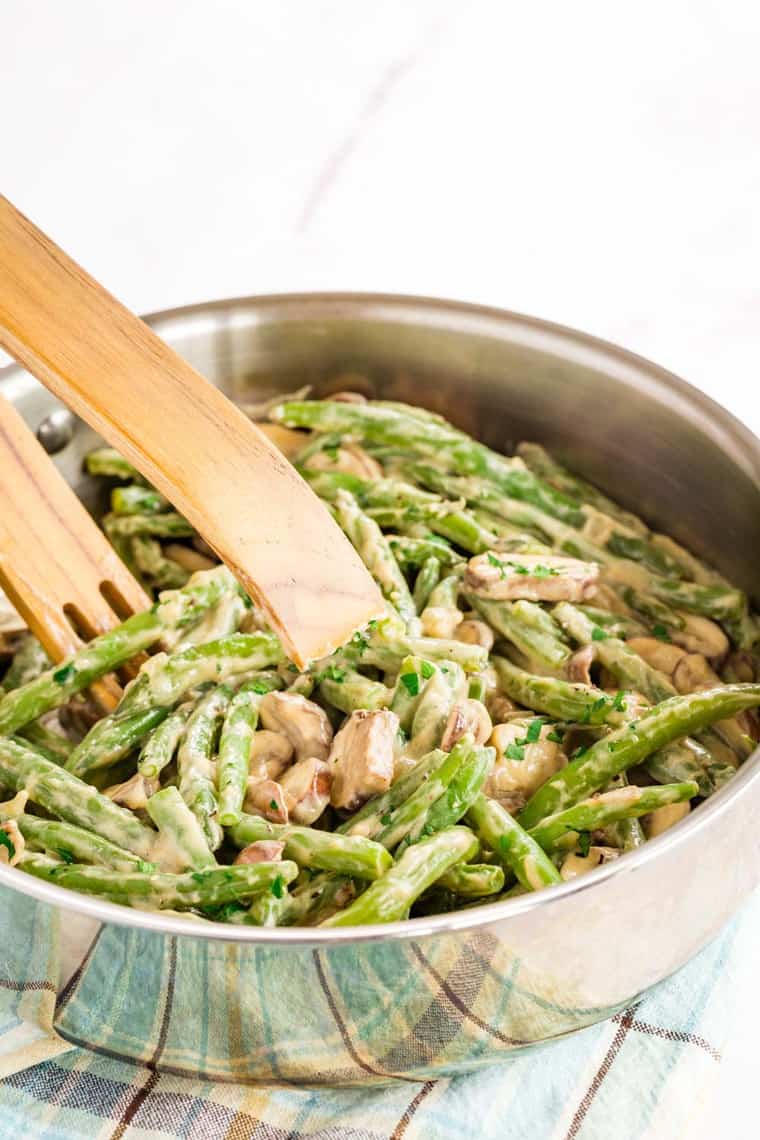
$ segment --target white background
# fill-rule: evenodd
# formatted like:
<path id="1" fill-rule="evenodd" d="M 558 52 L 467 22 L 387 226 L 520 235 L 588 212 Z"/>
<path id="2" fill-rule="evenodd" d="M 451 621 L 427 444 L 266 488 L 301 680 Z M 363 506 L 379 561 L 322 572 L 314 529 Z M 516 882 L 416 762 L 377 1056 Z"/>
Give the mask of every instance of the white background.
<path id="1" fill-rule="evenodd" d="M 143 311 L 236 294 L 316 288 L 396 290 L 488 302 L 584 328 L 655 359 L 711 394 L 760 434 L 760 79 L 757 7 L 751 3 L 669 0 L 623 5 L 602 0 L 514 3 L 497 0 L 342 0 L 206 0 L 6 0 L 2 7 L 2 190 L 129 305 Z M 716 1114 L 704 1123 L 704 1136 L 746 1135 L 759 1067 L 748 1029 L 760 1021 L 760 994 L 755 984 L 740 995 L 740 1019 L 724 1069 Z"/>

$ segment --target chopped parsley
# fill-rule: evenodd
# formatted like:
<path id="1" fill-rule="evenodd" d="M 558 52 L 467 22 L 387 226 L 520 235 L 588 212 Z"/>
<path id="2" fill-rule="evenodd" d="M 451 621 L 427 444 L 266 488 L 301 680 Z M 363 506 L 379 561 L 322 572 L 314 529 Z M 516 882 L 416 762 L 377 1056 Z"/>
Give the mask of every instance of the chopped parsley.
<path id="1" fill-rule="evenodd" d="M 583 831 L 578 834 L 577 846 L 580 855 L 584 858 L 589 855 L 591 844 L 591 833 L 587 831 Z"/>
<path id="2" fill-rule="evenodd" d="M 575 750 L 572 756 L 572 759 L 579 759 L 583 757 L 589 750 L 589 746 L 581 746 Z"/>
<path id="3" fill-rule="evenodd" d="M 324 453 L 334 462 L 338 460 L 339 445 L 335 444 L 330 444 L 323 448 Z"/>
<path id="4" fill-rule="evenodd" d="M 264 695 L 271 691 L 272 687 L 271 682 L 265 679 L 257 679 L 253 681 L 246 687 L 252 692 L 259 695 Z"/>
<path id="5" fill-rule="evenodd" d="M 55 848 L 55 853 L 61 858 L 64 863 L 69 864 L 73 863 L 75 860 L 73 852 L 69 849 L 64 847 Z"/>
<path id="6" fill-rule="evenodd" d="M 57 684 L 62 684 L 69 680 L 75 673 L 75 666 L 70 662 L 57 669 L 53 674 L 53 679 Z"/>
<path id="7" fill-rule="evenodd" d="M 508 745 L 505 751 L 506 758 L 518 761 L 523 761 L 525 757 L 525 745 L 514 742 Z"/>
<path id="8" fill-rule="evenodd" d="M 419 692 L 419 678 L 416 672 L 411 672 L 409 673 L 401 674 L 399 679 L 406 689 L 410 696 L 416 696 Z"/>
<path id="9" fill-rule="evenodd" d="M 671 643 L 671 638 L 667 629 L 664 625 L 659 623 L 654 625 L 652 632 L 655 638 L 660 641 L 667 643 Z"/>
<path id="10" fill-rule="evenodd" d="M 625 695 L 623 691 L 618 691 L 616 694 L 611 707 L 613 711 L 626 712 L 626 705 L 624 697 Z"/>
<path id="11" fill-rule="evenodd" d="M 325 680 L 330 680 L 336 683 L 341 683 L 345 680 L 346 674 L 346 670 L 334 665 L 332 665 L 325 669 L 320 676 L 320 681 Z"/>
<path id="12" fill-rule="evenodd" d="M 278 806 L 277 802 L 273 799 L 271 799 L 269 805 L 269 806 L 272 811 L 276 811 L 278 810 Z"/>
<path id="13" fill-rule="evenodd" d="M 525 739 L 527 743 L 536 743 L 540 738 L 541 730 L 544 723 L 544 718 L 539 717 L 532 720 L 528 726 L 526 733 Z"/>
<path id="14" fill-rule="evenodd" d="M 556 729 L 554 729 L 548 733 L 546 739 L 552 742 L 561 744 L 563 741 L 563 735 Z"/>
<path id="15" fill-rule="evenodd" d="M 1 828 L 0 829 L 0 846 L 6 848 L 11 858 L 16 854 L 15 846 L 8 832 Z"/>
<path id="16" fill-rule="evenodd" d="M 360 653 L 367 649 L 369 643 L 369 639 L 365 634 L 358 630 L 351 639 L 350 645 Z"/>
<path id="17" fill-rule="evenodd" d="M 387 826 L 390 824 L 392 817 L 392 812 L 388 812 L 381 816 L 380 821 L 383 826 Z"/>
<path id="18" fill-rule="evenodd" d="M 545 578 L 553 576 L 559 576 L 561 572 L 554 568 L 544 565 L 538 565 L 533 568 L 533 575 L 538 578 Z"/>
<path id="19" fill-rule="evenodd" d="M 420 670 L 421 674 L 424 679 L 428 679 L 432 677 L 435 671 L 435 667 L 427 661 L 422 661 L 421 663 Z"/>
<path id="20" fill-rule="evenodd" d="M 610 636 L 605 630 L 600 627 L 595 625 L 592 630 L 592 641 L 596 642 L 605 640 Z"/>
<path id="21" fill-rule="evenodd" d="M 282 875 L 277 874 L 270 887 L 270 891 L 275 898 L 280 899 L 283 897 L 284 889 L 284 881 Z"/>

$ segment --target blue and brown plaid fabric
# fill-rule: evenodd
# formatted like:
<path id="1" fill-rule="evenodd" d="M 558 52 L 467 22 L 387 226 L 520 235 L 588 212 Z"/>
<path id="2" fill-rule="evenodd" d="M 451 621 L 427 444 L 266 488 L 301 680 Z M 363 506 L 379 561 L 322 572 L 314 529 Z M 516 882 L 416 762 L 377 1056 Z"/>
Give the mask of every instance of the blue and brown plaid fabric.
<path id="1" fill-rule="evenodd" d="M 94 927 L 70 977 L 61 983 L 58 920 L 47 907 L 2 889 L 3 939 L 0 965 L 0 1139 L 24 1136 L 54 1139 L 168 1137 L 282 1140 L 431 1140 L 468 1137 L 508 1140 L 526 1135 L 571 1140 L 684 1136 L 717 1077 L 730 1011 L 734 967 L 760 931 L 760 900 L 682 971 L 612 1018 L 543 1048 L 515 1051 L 519 1043 L 484 1018 L 482 1011 L 511 1003 L 510 1024 L 550 1027 L 557 1010 L 522 977 L 518 962 L 506 973 L 487 939 L 473 940 L 458 957 L 434 959 L 413 941 L 386 953 L 347 947 L 344 960 L 309 950 L 284 972 L 275 949 L 257 953 L 241 975 L 240 947 L 158 938 L 140 931 Z M 398 1000 L 413 973 L 427 980 L 414 1008 Z M 579 1010 L 579 1025 L 593 1018 L 595 1011 Z M 240 994 L 240 976 L 250 979 L 245 993 Z M 351 1018 L 344 999 L 352 986 Z"/>

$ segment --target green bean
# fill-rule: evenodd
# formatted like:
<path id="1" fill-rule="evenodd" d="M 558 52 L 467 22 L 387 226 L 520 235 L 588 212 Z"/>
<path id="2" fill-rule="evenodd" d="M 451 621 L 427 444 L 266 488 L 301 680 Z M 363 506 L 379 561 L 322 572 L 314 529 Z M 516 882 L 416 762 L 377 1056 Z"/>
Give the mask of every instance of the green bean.
<path id="1" fill-rule="evenodd" d="M 237 847 L 242 848 L 257 841 L 272 839 L 284 842 L 284 856 L 302 867 L 324 870 L 372 881 L 382 876 L 392 864 L 392 859 L 385 847 L 362 836 L 341 834 L 290 824 L 274 824 L 256 816 L 242 815 L 240 822 L 230 829 L 230 838 Z"/>
<path id="2" fill-rule="evenodd" d="M 149 733 L 163 722 L 169 714 L 169 708 L 149 707 L 117 712 L 96 723 L 84 739 L 72 751 L 66 762 L 66 769 L 81 777 L 99 769 L 110 767 L 131 753 Z"/>
<path id="3" fill-rule="evenodd" d="M 164 512 L 170 509 L 170 504 L 164 496 L 154 489 L 136 484 L 123 487 L 114 487 L 111 493 L 111 506 L 113 513 L 118 515 L 151 514 Z"/>
<path id="4" fill-rule="evenodd" d="M 370 885 L 351 905 L 319 924 L 326 927 L 392 922 L 402 919 L 416 899 L 453 865 L 466 861 L 476 853 L 478 844 L 471 831 L 463 827 L 456 827 L 435 834 L 406 849 L 400 857 L 383 877 Z"/>
<path id="5" fill-rule="evenodd" d="M 529 834 L 545 851 L 549 852 L 562 845 L 569 833 L 596 830 L 625 819 L 642 816 L 665 806 L 690 800 L 698 794 L 697 783 L 687 782 L 643 788 L 631 785 L 595 795 L 583 800 L 568 808 L 545 818 L 530 830 Z"/>
<path id="6" fill-rule="evenodd" d="M 86 457 L 85 464 L 87 472 L 94 476 L 102 476 L 144 482 L 143 478 L 133 466 L 114 449 L 105 447 L 91 451 Z"/>
<path id="7" fill-rule="evenodd" d="M 119 871 L 139 870 L 149 872 L 155 869 L 154 864 L 84 828 L 57 820 L 49 820 L 26 814 L 16 817 L 16 822 L 26 842 L 67 863 L 78 862 L 93 863 Z"/>
<path id="8" fill-rule="evenodd" d="M 178 588 L 186 584 L 191 574 L 176 562 L 164 555 L 163 550 L 159 542 L 153 538 L 138 536 L 134 536 L 131 540 L 133 557 L 136 565 L 141 574 L 151 579 L 153 585 L 159 588 Z"/>
<path id="9" fill-rule="evenodd" d="M 479 898 L 499 894 L 504 888 L 505 876 L 502 867 L 494 864 L 474 863 L 461 863 L 453 866 L 437 880 L 435 887 L 450 891 L 463 898 Z"/>
<path id="10" fill-rule="evenodd" d="M 18 791 L 26 791 L 32 801 L 48 812 L 67 822 L 91 831 L 105 839 L 146 859 L 150 859 L 156 833 L 147 827 L 130 811 L 119 806 L 85 782 L 32 750 L 6 738 L 0 738 L 0 782 Z"/>
<path id="11" fill-rule="evenodd" d="M 671 741 L 684 737 L 719 720 L 760 704 L 760 684 L 726 686 L 670 698 L 644 712 L 637 721 L 619 728 L 595 743 L 547 781 L 530 799 L 518 818 L 524 828 L 533 828 L 546 817 L 573 805 L 603 787 L 619 773 L 642 761 Z"/>
<path id="12" fill-rule="evenodd" d="M 241 817 L 247 786 L 251 750 L 259 716 L 259 709 L 262 697 L 246 684 L 231 699 L 227 708 L 221 730 L 217 768 L 217 777 L 219 796 L 219 822 L 223 828 L 237 824 Z"/>
<path id="13" fill-rule="evenodd" d="M 645 524 L 635 515 L 623 509 L 615 502 L 594 486 L 560 465 L 550 453 L 538 444 L 524 441 L 517 446 L 517 454 L 534 473 L 547 481 L 567 496 L 583 503 L 587 503 L 618 521 L 641 537 L 646 537 L 650 534 Z"/>
<path id="14" fill-rule="evenodd" d="M 210 692 L 199 701 L 188 720 L 183 738 L 177 754 L 178 785 L 181 796 L 198 821 L 211 849 L 216 850 L 222 842 L 222 831 L 217 819 L 218 806 L 212 759 L 223 720 L 231 700 L 231 691 L 227 686 L 221 685 Z"/>
<path id="15" fill-rule="evenodd" d="M 483 845 L 492 849 L 503 866 L 514 874 L 522 886 L 529 890 L 538 890 L 561 881 L 559 872 L 540 846 L 499 803 L 480 794 L 469 809 L 466 819 Z"/>
<path id="16" fill-rule="evenodd" d="M 159 910 L 218 906 L 241 899 L 250 898 L 262 891 L 280 888 L 298 875 L 298 867 L 292 862 L 257 863 L 228 867 L 218 867 L 178 874 L 160 873 L 125 872 L 81 864 L 58 863 L 43 856 L 24 852 L 21 861 L 24 870 L 57 885 L 102 896 L 113 902 Z"/>
<path id="17" fill-rule="evenodd" d="M 384 596 L 398 612 L 408 629 L 416 631 L 417 616 L 411 593 L 387 539 L 376 522 L 363 512 L 354 498 L 347 491 L 338 491 L 336 498 L 336 517 L 342 528 L 379 586 Z"/>
<path id="18" fill-rule="evenodd" d="M 516 646 L 525 662 L 536 672 L 557 676 L 563 672 L 571 656 L 570 649 L 564 641 L 559 627 L 549 614 L 536 603 L 522 600 L 511 602 L 495 601 L 478 597 L 473 594 L 466 594 L 468 601 L 492 628 Z"/>
<path id="19" fill-rule="evenodd" d="M 442 570 L 441 561 L 436 555 L 430 555 L 423 562 L 416 576 L 413 593 L 413 598 L 417 612 L 422 612 L 426 605 L 432 591 L 440 579 Z"/>
<path id="20" fill-rule="evenodd" d="M 106 515 L 103 520 L 103 526 L 107 526 L 109 533 L 122 538 L 132 538 L 136 536 L 146 536 L 166 538 L 171 537 L 191 537 L 196 533 L 191 524 L 175 511 L 160 514 Z"/>
<path id="21" fill-rule="evenodd" d="M 25 633 L 21 638 L 14 654 L 12 662 L 5 674 L 0 690 L 0 694 L 14 691 L 36 679 L 50 667 L 50 659 L 37 638 L 30 633 Z"/>
<path id="22" fill-rule="evenodd" d="M 154 849 L 154 855 L 163 849 L 179 870 L 200 870 L 217 865 L 199 821 L 187 805 L 176 787 L 168 786 L 150 797 L 146 805 L 148 814 L 159 831 L 159 838 Z"/>
<path id="23" fill-rule="evenodd" d="M 468 735 L 461 739 L 449 753 L 445 754 L 439 765 L 428 774 L 427 779 L 416 788 L 407 799 L 381 817 L 381 829 L 375 837 L 378 843 L 391 850 L 404 840 L 414 843 L 425 834 L 431 811 L 437 800 L 446 793 L 450 785 L 462 768 L 469 763 L 474 749 L 473 738 Z M 438 818 L 448 814 L 444 812 Z"/>
<path id="24" fill-rule="evenodd" d="M 329 675 L 323 675 L 320 680 L 319 691 L 322 697 L 330 704 L 341 711 L 348 714 L 358 709 L 376 710 L 389 707 L 392 697 L 392 691 L 384 684 L 372 680 L 353 670 L 335 667 Z"/>
<path id="25" fill-rule="evenodd" d="M 421 757 L 409 771 L 395 781 L 388 790 L 372 797 L 359 809 L 335 829 L 338 834 L 360 835 L 375 839 L 383 827 L 382 819 L 410 797 L 429 777 L 430 773 L 437 769 L 447 754 L 438 749 L 433 749 L 428 755 Z"/>
<path id="26" fill-rule="evenodd" d="M 171 763 L 179 743 L 183 735 L 186 722 L 193 708 L 193 701 L 180 706 L 147 736 L 141 750 L 137 767 L 139 773 L 149 779 L 155 779 Z"/>
<path id="27" fill-rule="evenodd" d="M 112 630 L 92 640 L 66 662 L 52 667 L 33 680 L 0 698 L 0 735 L 8 735 L 63 703 L 159 640 L 169 631 L 185 627 L 195 621 L 227 591 L 234 580 L 225 566 L 215 570 L 196 574 L 182 590 L 166 592 L 150 610 L 133 616 Z"/>

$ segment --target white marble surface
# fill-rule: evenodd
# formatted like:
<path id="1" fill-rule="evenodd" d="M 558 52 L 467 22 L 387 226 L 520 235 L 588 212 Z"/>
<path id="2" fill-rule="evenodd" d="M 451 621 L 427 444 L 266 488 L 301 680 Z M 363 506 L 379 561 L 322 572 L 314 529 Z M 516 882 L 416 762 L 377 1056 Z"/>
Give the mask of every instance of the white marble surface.
<path id="1" fill-rule="evenodd" d="M 624 6 L 592 0 L 583 3 L 420 0 L 415 2 L 203 0 L 5 0 L 2 38 L 2 189 L 131 306 L 143 311 L 233 294 L 316 288 L 397 290 L 478 300 L 552 318 L 609 338 L 663 363 L 712 395 L 760 433 L 760 213 L 760 69 L 757 65 L 759 10 L 750 3 L 671 0 Z M 746 1135 L 758 1064 L 747 1032 L 760 1020 L 760 995 L 755 984 L 741 992 L 740 1015 L 714 1115 L 704 1122 L 704 1135 Z"/>

